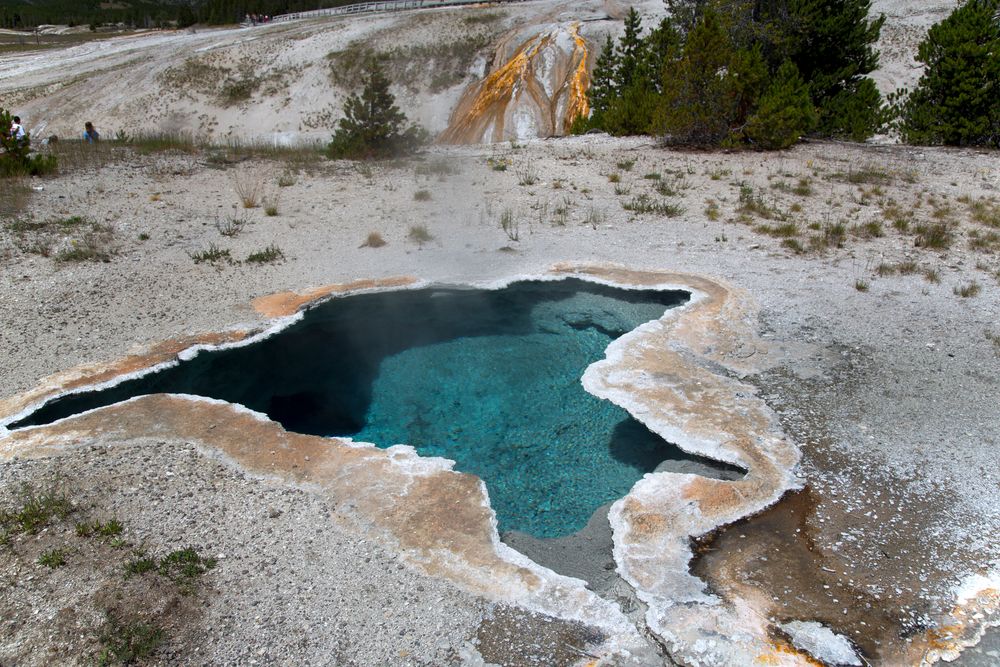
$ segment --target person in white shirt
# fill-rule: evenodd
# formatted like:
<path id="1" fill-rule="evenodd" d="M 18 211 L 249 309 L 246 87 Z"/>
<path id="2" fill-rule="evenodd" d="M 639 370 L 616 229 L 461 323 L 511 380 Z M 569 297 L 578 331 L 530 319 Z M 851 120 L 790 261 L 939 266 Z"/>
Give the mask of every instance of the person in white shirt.
<path id="1" fill-rule="evenodd" d="M 21 124 L 21 120 L 19 116 L 14 116 L 10 129 L 10 136 L 19 143 L 24 141 L 26 137 L 26 134 Z"/>

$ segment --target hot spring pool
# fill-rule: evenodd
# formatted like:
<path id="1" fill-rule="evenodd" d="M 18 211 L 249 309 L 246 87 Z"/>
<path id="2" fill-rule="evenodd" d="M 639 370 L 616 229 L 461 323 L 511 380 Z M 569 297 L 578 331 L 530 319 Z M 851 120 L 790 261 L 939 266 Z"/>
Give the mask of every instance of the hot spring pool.
<path id="1" fill-rule="evenodd" d="M 552 281 L 523 281 L 498 290 L 436 288 L 353 295 L 332 300 L 308 311 L 304 318 L 275 336 L 244 347 L 202 353 L 175 366 L 104 390 L 68 395 L 51 402 L 10 428 L 39 424 L 153 392 L 194 394 L 238 403 L 271 416 L 288 430 L 322 436 L 345 436 L 387 447 L 400 442 L 414 446 L 421 455 L 453 458 L 457 469 L 484 479 L 502 531 L 517 530 L 539 537 L 560 537 L 581 529 L 598 506 L 623 496 L 639 478 L 663 460 L 685 456 L 618 407 L 585 392 L 579 380 L 588 365 L 604 357 L 605 348 L 614 339 L 687 300 L 684 292 L 618 289 L 575 279 Z"/>

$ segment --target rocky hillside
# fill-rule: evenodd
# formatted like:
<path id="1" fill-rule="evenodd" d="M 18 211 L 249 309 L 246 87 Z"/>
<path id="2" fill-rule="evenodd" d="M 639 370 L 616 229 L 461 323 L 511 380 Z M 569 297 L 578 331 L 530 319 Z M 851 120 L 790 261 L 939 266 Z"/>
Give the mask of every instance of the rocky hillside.
<path id="1" fill-rule="evenodd" d="M 581 107 L 587 72 L 606 33 L 617 33 L 628 4 L 614 1 L 555 2 L 540 0 L 505 6 L 479 6 L 307 20 L 245 28 L 154 32 L 90 41 L 55 51 L 8 53 L 0 57 L 0 93 L 36 136 L 77 135 L 86 120 L 93 121 L 106 136 L 144 132 L 187 132 L 219 142 L 235 140 L 286 143 L 326 140 L 340 113 L 343 100 L 355 87 L 366 56 L 376 53 L 386 57 L 399 105 L 412 118 L 453 143 L 527 138 L 563 133 L 567 115 Z M 914 83 L 919 73 L 911 57 L 927 26 L 943 17 L 955 4 L 955 0 L 876 0 L 872 10 L 888 15 L 882 38 L 883 67 L 875 77 L 884 91 Z M 655 0 L 636 3 L 650 24 L 663 14 L 663 4 Z"/>

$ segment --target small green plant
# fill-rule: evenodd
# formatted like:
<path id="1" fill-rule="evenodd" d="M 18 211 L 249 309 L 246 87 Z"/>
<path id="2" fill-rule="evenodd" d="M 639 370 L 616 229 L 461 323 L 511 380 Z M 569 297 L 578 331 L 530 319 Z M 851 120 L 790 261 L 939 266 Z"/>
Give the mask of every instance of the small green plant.
<path id="1" fill-rule="evenodd" d="M 835 175 L 852 184 L 880 184 L 884 185 L 891 184 L 894 179 L 893 174 L 887 169 L 874 165 L 868 164 L 856 170 L 850 169 L 847 174 L 839 174 Z"/>
<path id="2" fill-rule="evenodd" d="M 115 251 L 110 244 L 111 232 L 110 228 L 94 224 L 90 232 L 85 233 L 80 239 L 72 239 L 69 247 L 59 251 L 56 256 L 56 260 L 60 262 L 76 262 L 85 261 L 110 262 Z"/>
<path id="3" fill-rule="evenodd" d="M 718 203 L 712 199 L 708 199 L 706 202 L 706 207 L 704 211 L 707 218 L 712 221 L 717 221 L 721 215 Z"/>
<path id="4" fill-rule="evenodd" d="M 654 189 L 660 195 L 666 197 L 671 197 L 676 196 L 679 194 L 677 189 L 672 185 L 665 181 L 658 181 Z"/>
<path id="5" fill-rule="evenodd" d="M 628 201 L 622 203 L 623 209 L 637 213 L 653 213 L 669 217 L 675 217 L 684 213 L 684 207 L 661 200 L 655 200 L 646 194 L 641 194 Z"/>
<path id="6" fill-rule="evenodd" d="M 662 175 L 658 172 L 651 172 L 644 175 L 643 178 L 647 180 L 653 180 L 658 181 L 662 180 Z"/>
<path id="7" fill-rule="evenodd" d="M 914 243 L 916 247 L 932 249 L 947 249 L 951 244 L 953 236 L 948 223 L 934 223 L 932 224 L 923 224 L 915 226 L 915 231 L 917 235 Z"/>
<path id="8" fill-rule="evenodd" d="M 61 548 L 52 548 L 41 553 L 37 560 L 37 564 L 53 569 L 65 565 L 67 561 L 68 550 Z"/>
<path id="9" fill-rule="evenodd" d="M 801 254 L 805 252 L 805 249 L 802 245 L 797 239 L 791 238 L 786 238 L 781 241 L 781 246 L 792 250 L 797 254 Z"/>
<path id="10" fill-rule="evenodd" d="M 992 253 L 1000 248 L 1000 234 L 992 231 L 984 233 L 974 229 L 969 232 L 969 240 L 968 244 L 970 249 L 976 251 Z"/>
<path id="11" fill-rule="evenodd" d="M 512 209 L 506 208 L 501 214 L 499 220 L 500 227 L 504 232 L 509 240 L 515 242 L 519 240 L 519 222 Z"/>
<path id="12" fill-rule="evenodd" d="M 433 240 L 433 236 L 425 225 L 415 225 L 410 227 L 408 234 L 409 239 L 419 244 L 426 243 Z"/>
<path id="13" fill-rule="evenodd" d="M 811 184 L 811 179 L 807 178 L 800 178 L 796 184 L 792 189 L 793 193 L 801 197 L 807 197 L 813 194 L 813 190 Z"/>
<path id="14" fill-rule="evenodd" d="M 526 186 L 534 185 L 539 182 L 539 177 L 531 162 L 529 161 L 524 164 L 519 166 L 516 171 L 518 179 L 519 185 Z"/>
<path id="15" fill-rule="evenodd" d="M 361 247 L 379 248 L 385 246 L 387 242 L 385 240 L 378 232 L 370 232 Z"/>
<path id="16" fill-rule="evenodd" d="M 273 196 L 265 195 L 262 200 L 263 207 L 265 215 L 269 217 L 277 216 L 279 211 L 278 204 L 278 196 Z"/>
<path id="17" fill-rule="evenodd" d="M 237 236 L 242 232 L 244 227 L 249 223 L 249 219 L 245 217 L 230 216 L 221 221 L 217 219 L 215 223 L 215 227 L 220 234 L 225 237 L 232 238 Z"/>
<path id="18" fill-rule="evenodd" d="M 791 238 L 799 235 L 798 225 L 794 221 L 775 225 L 759 225 L 755 227 L 756 231 L 778 238 Z"/>
<path id="19" fill-rule="evenodd" d="M 196 264 L 205 263 L 217 263 L 224 262 L 229 264 L 233 263 L 230 251 L 227 249 L 222 249 L 215 245 L 210 243 L 208 249 L 196 252 L 189 255 Z"/>
<path id="20" fill-rule="evenodd" d="M 935 284 L 940 283 L 940 276 L 939 272 L 935 269 L 931 268 L 924 269 L 923 276 L 927 282 Z"/>
<path id="21" fill-rule="evenodd" d="M 821 226 L 820 233 L 809 238 L 809 245 L 812 250 L 820 251 L 824 249 L 832 247 L 837 248 L 842 248 L 846 237 L 847 229 L 843 222 L 827 223 Z"/>
<path id="22" fill-rule="evenodd" d="M 608 175 L 608 181 L 615 184 L 621 182 L 621 176 L 618 172 L 614 172 Z"/>
<path id="23" fill-rule="evenodd" d="M 562 202 L 553 208 L 552 224 L 556 226 L 565 226 L 568 224 L 572 202 L 568 196 L 563 198 Z"/>
<path id="24" fill-rule="evenodd" d="M 607 217 L 605 213 L 591 206 L 588 211 L 585 218 L 585 223 L 589 225 L 592 229 L 596 230 L 600 225 L 605 223 Z"/>
<path id="25" fill-rule="evenodd" d="M 147 232 L 143 232 L 139 234 L 138 239 L 141 241 L 146 241 L 150 239 L 150 235 Z"/>
<path id="26" fill-rule="evenodd" d="M 994 333 L 988 330 L 984 332 L 984 334 L 986 339 L 993 343 L 996 354 L 1000 357 L 1000 334 Z"/>
<path id="27" fill-rule="evenodd" d="M 209 570 L 215 567 L 217 563 L 214 558 L 206 558 L 202 556 L 192 546 L 169 553 L 160 560 L 156 568 L 158 572 L 180 586 L 182 593 L 190 593 L 197 578 Z"/>
<path id="28" fill-rule="evenodd" d="M 132 664 L 139 660 L 150 657 L 163 642 L 165 638 L 164 630 L 157 625 L 139 620 L 123 621 L 109 611 L 106 614 L 105 624 L 99 637 L 99 641 L 103 647 L 97 658 L 98 665 L 103 666 Z"/>
<path id="29" fill-rule="evenodd" d="M 711 180 L 718 181 L 723 179 L 729 177 L 732 173 L 730 169 L 717 168 L 718 169 L 713 169 L 707 172 Z"/>
<path id="30" fill-rule="evenodd" d="M 230 78 L 225 81 L 222 86 L 219 97 L 219 102 L 223 107 L 234 106 L 251 99 L 253 95 L 262 83 L 262 79 L 251 76 L 246 76 L 241 78 Z"/>
<path id="31" fill-rule="evenodd" d="M 953 293 L 963 298 L 968 298 L 977 296 L 981 291 L 981 286 L 974 280 L 967 284 L 956 286 L 953 289 Z"/>
<path id="32" fill-rule="evenodd" d="M 983 198 L 973 201 L 968 197 L 962 202 L 966 204 L 971 215 L 972 220 L 983 225 L 996 228 L 1000 228 L 1000 206 L 993 202 Z"/>
<path id="33" fill-rule="evenodd" d="M 621 196 L 625 196 L 629 195 L 631 191 L 631 187 L 626 185 L 622 185 L 618 184 L 619 185 L 615 185 L 614 191 L 616 195 Z"/>
<path id="34" fill-rule="evenodd" d="M 636 159 L 627 159 L 616 162 L 616 166 L 619 170 L 628 172 L 632 170 L 636 162 Z"/>
<path id="35" fill-rule="evenodd" d="M 415 201 L 425 202 L 431 200 L 432 196 L 430 191 L 426 189 L 422 189 L 415 192 L 413 197 Z"/>
<path id="36" fill-rule="evenodd" d="M 851 228 L 851 232 L 855 235 L 863 239 L 880 238 L 884 236 L 884 232 L 881 223 L 877 221 L 870 221 L 866 223 L 855 225 Z"/>
<path id="37" fill-rule="evenodd" d="M 157 566 L 156 558 L 149 555 L 142 549 L 137 549 L 133 551 L 133 557 L 126 562 L 123 567 L 124 571 L 124 577 L 127 579 L 133 576 L 139 575 L 156 570 Z"/>
<path id="38" fill-rule="evenodd" d="M 290 172 L 286 171 L 279 176 L 277 183 L 278 187 L 284 188 L 285 187 L 290 187 L 296 184 L 296 179 L 294 175 Z"/>
<path id="39" fill-rule="evenodd" d="M 279 247 L 272 243 L 263 250 L 252 253 L 246 258 L 246 262 L 252 264 L 271 264 L 285 259 L 285 255 Z"/>
<path id="40" fill-rule="evenodd" d="M 7 533 L 22 533 L 35 534 L 54 519 L 63 519 L 73 511 L 73 507 L 65 493 L 59 491 L 54 487 L 39 492 L 32 486 L 28 484 L 23 484 L 17 496 L 18 507 L 13 510 L 0 510 L 0 529 Z"/>
<path id="41" fill-rule="evenodd" d="M 860 278 L 855 281 L 854 286 L 857 291 L 862 292 L 868 292 L 870 285 L 866 280 Z"/>
<path id="42" fill-rule="evenodd" d="M 738 211 L 746 215 L 753 214 L 766 219 L 779 219 L 783 216 L 775 208 L 765 202 L 763 197 L 755 193 L 752 186 L 746 183 L 740 184 L 739 205 Z"/>
<path id="43" fill-rule="evenodd" d="M 52 220 L 52 224 L 65 228 L 76 227 L 84 224 L 88 221 L 80 216 L 70 216 L 70 217 Z"/>
<path id="44" fill-rule="evenodd" d="M 105 538 L 119 536 L 123 530 L 123 524 L 117 519 L 113 518 L 103 523 L 99 521 L 89 522 L 80 522 L 75 525 L 75 531 L 78 536 L 83 537 L 100 537 Z"/>

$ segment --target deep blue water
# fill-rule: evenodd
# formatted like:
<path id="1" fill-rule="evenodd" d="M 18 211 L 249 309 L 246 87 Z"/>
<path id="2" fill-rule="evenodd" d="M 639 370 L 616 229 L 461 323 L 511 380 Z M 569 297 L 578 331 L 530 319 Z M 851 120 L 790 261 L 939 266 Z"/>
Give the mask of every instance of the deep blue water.
<path id="1" fill-rule="evenodd" d="M 52 402 L 13 427 L 42 423 L 139 395 L 163 392 L 196 394 L 236 402 L 269 415 L 291 431 L 328 436 L 349 436 L 385 447 L 399 443 L 412 444 L 421 454 L 454 458 L 458 470 L 474 473 L 485 480 L 502 530 L 519 530 L 541 538 L 566 535 L 582 528 L 597 507 L 626 493 L 637 480 L 664 459 L 680 457 L 680 451 L 646 429 L 623 410 L 584 391 L 579 380 L 588 364 L 602 358 L 610 341 L 687 300 L 686 293 L 616 289 L 568 278 L 557 282 L 520 282 L 501 290 L 427 289 L 349 296 L 327 302 L 278 335 L 246 347 L 203 353 L 177 366 L 103 391 L 72 395 Z"/>

